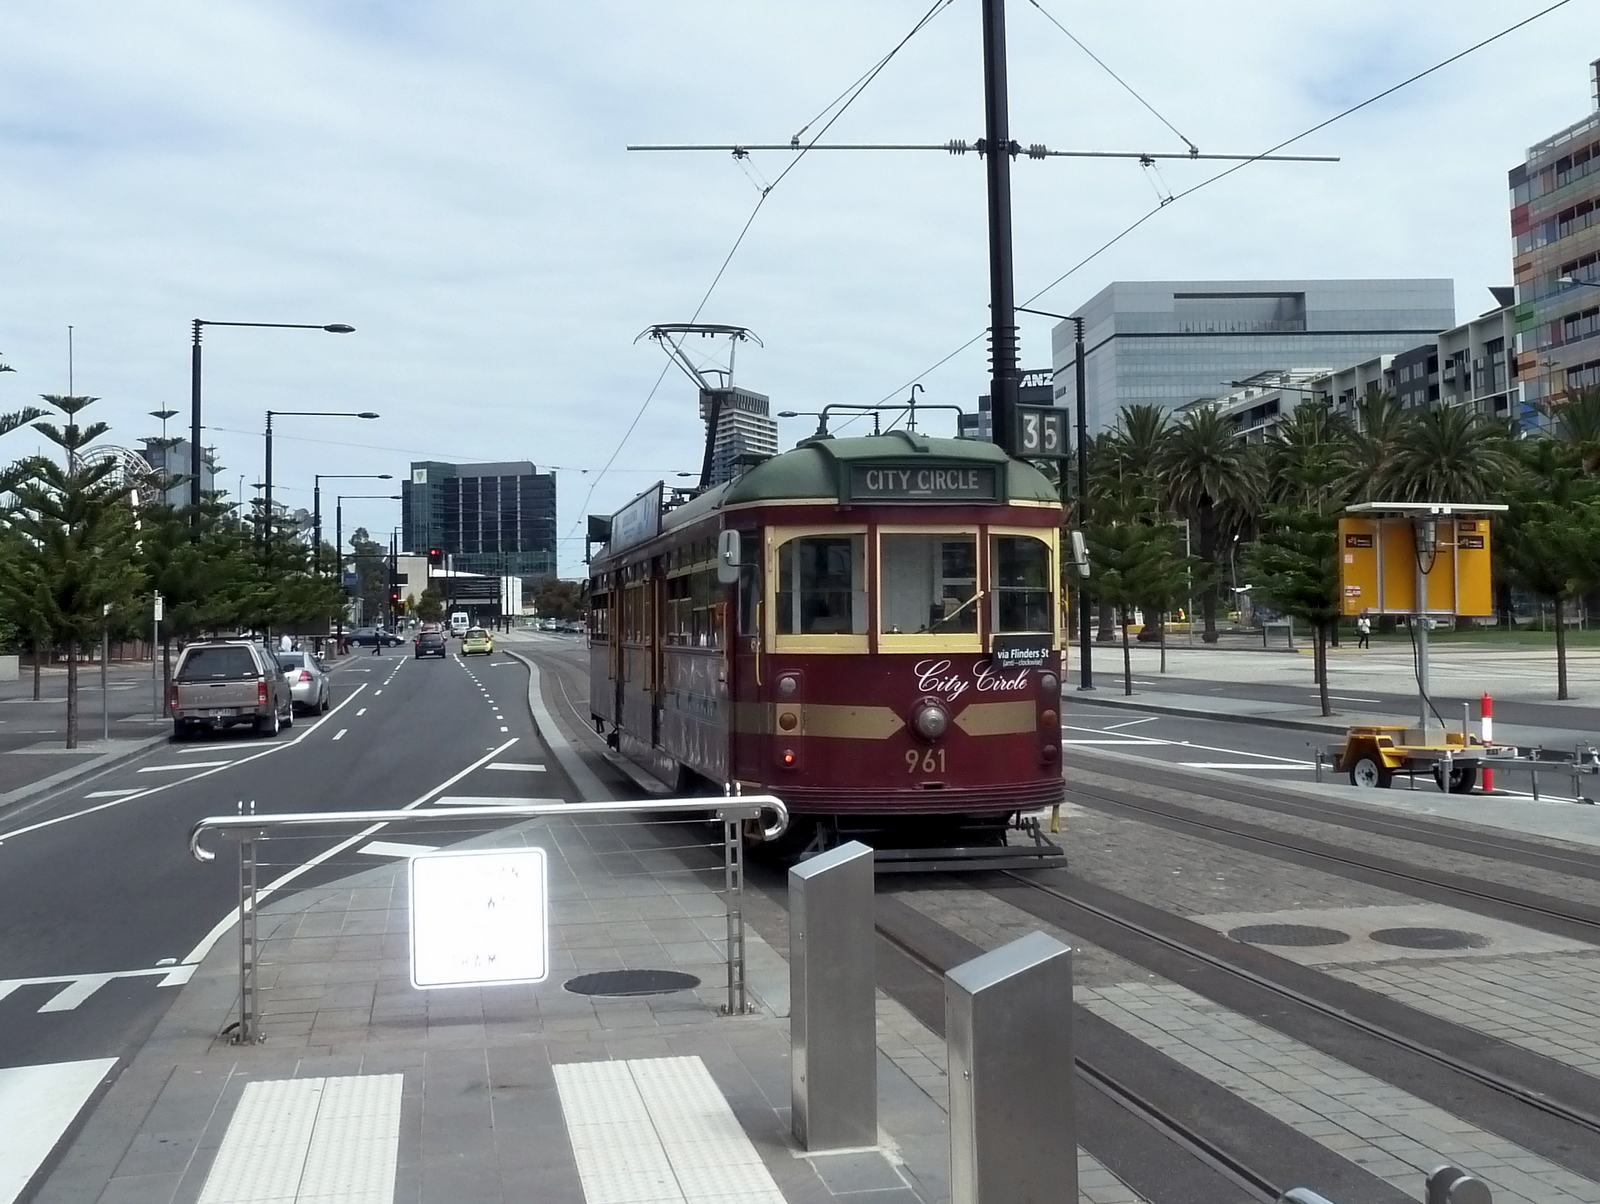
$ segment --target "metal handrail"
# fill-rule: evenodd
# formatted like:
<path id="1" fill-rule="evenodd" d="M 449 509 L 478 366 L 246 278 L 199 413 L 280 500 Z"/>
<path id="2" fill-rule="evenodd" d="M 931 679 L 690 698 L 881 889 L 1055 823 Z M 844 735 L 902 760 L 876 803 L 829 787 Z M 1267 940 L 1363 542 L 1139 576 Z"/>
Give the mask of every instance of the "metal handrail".
<path id="1" fill-rule="evenodd" d="M 215 854 L 199 844 L 206 832 L 246 832 L 264 835 L 276 828 L 326 826 L 332 824 L 401 823 L 462 819 L 522 818 L 650 812 L 669 813 L 713 813 L 722 820 L 760 819 L 763 811 L 774 812 L 777 822 L 762 829 L 763 839 L 774 840 L 786 830 L 790 816 L 783 801 L 771 795 L 744 795 L 721 798 L 638 800 L 400 810 L 270 814 L 205 817 L 194 824 L 189 837 L 189 849 L 195 860 L 204 863 L 215 860 Z"/>
<path id="2" fill-rule="evenodd" d="M 214 862 L 216 854 L 200 843 L 208 831 L 234 836 L 239 845 L 239 1019 L 230 1026 L 235 1044 L 263 1040 L 256 974 L 259 945 L 256 928 L 258 893 L 256 844 L 283 829 L 354 825 L 376 828 L 389 824 L 490 819 L 507 820 L 633 813 L 714 815 L 723 828 L 724 892 L 727 927 L 727 1014 L 741 1014 L 747 1010 L 744 921 L 742 904 L 744 855 L 741 823 L 749 819 L 760 823 L 765 812 L 774 814 L 774 823 L 761 829 L 765 840 L 779 838 L 789 825 L 789 809 L 773 795 L 737 795 L 722 797 L 471 806 L 424 809 L 219 816 L 204 817 L 192 826 L 188 842 L 191 856 L 200 863 Z"/>

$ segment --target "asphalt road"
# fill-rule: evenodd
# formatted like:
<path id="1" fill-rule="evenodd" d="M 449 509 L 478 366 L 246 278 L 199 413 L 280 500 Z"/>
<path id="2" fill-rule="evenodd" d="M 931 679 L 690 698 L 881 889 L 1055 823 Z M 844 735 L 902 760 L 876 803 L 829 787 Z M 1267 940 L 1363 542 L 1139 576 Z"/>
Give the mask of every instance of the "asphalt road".
<path id="1" fill-rule="evenodd" d="M 237 862 L 227 841 L 210 865 L 194 862 L 187 849 L 188 830 L 200 818 L 252 806 L 260 813 L 438 807 L 437 797 L 571 798 L 571 788 L 553 761 L 545 771 L 493 769 L 494 765 L 544 765 L 546 757 L 528 716 L 526 668 L 500 653 L 461 661 L 453 646 L 448 660 L 414 660 L 407 649 L 350 658 L 333 670 L 334 708 L 327 716 L 298 718 L 293 728 L 268 741 L 240 730 L 207 739 L 169 744 L 66 788 L 0 813 L 0 1067 L 127 1055 L 143 1041 L 193 967 L 216 940 L 233 940 L 230 922 L 237 905 Z M 280 890 L 298 889 L 378 864 L 374 854 L 361 851 L 374 840 L 438 843 L 468 830 L 453 825 L 384 831 L 352 844 L 349 831 L 267 844 L 262 885 L 287 878 Z"/>

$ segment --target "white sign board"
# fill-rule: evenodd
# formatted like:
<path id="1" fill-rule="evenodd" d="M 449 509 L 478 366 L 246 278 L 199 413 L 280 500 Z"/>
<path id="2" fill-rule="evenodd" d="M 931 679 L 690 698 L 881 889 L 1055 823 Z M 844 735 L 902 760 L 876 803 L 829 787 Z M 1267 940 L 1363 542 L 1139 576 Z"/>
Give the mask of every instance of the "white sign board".
<path id="1" fill-rule="evenodd" d="M 467 850 L 426 854 L 410 858 L 411 976 L 413 987 L 423 989 L 540 982 L 548 976 L 549 957 L 546 855 L 541 847 L 506 850 Z"/>

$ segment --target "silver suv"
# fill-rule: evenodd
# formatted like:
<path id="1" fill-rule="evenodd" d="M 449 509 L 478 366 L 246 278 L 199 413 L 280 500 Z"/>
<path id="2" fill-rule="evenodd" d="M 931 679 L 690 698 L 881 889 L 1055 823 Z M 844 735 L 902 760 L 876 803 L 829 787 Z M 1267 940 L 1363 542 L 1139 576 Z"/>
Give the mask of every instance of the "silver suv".
<path id="1" fill-rule="evenodd" d="M 292 727 L 294 714 L 291 688 L 273 653 L 250 640 L 207 640 L 186 646 L 180 655 L 168 696 L 168 711 L 173 723 L 174 739 L 183 740 L 201 729 L 213 731 L 241 724 L 252 724 L 257 735 L 275 736 L 281 728 Z"/>

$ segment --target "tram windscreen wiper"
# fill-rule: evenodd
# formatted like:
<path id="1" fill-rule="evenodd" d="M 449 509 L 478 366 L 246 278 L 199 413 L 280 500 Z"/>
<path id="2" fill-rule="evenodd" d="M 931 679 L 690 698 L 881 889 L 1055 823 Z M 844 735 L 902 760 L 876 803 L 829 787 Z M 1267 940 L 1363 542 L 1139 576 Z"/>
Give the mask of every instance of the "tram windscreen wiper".
<path id="1" fill-rule="evenodd" d="M 936 621 L 921 629 L 921 633 L 931 633 L 963 612 L 966 608 L 979 600 L 983 596 L 983 591 L 979 590 L 953 610 Z"/>

